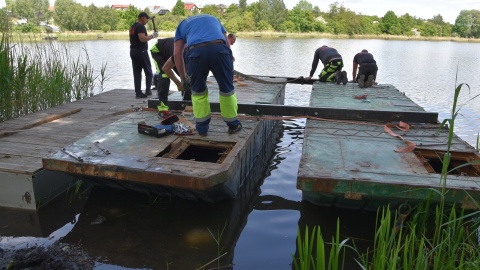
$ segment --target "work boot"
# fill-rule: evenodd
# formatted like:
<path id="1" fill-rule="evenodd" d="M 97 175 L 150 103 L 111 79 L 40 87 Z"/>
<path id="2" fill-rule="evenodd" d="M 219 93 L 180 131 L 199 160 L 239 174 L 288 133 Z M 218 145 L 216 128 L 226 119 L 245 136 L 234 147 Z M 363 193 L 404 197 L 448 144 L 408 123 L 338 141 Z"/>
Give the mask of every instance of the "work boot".
<path id="1" fill-rule="evenodd" d="M 358 79 L 357 81 L 359 86 L 359 88 L 364 88 L 365 86 L 365 75 L 363 74 L 361 74 Z"/>
<path id="2" fill-rule="evenodd" d="M 348 81 L 347 75 L 346 71 L 342 71 L 342 76 L 341 80 L 343 85 L 346 85 Z"/>
<path id="3" fill-rule="evenodd" d="M 373 86 L 373 75 L 369 75 L 367 81 L 365 83 L 365 87 L 369 87 Z"/>
<path id="4" fill-rule="evenodd" d="M 142 92 L 138 93 L 136 93 L 136 98 L 147 98 L 148 96 Z"/>
<path id="5" fill-rule="evenodd" d="M 338 70 L 335 72 L 335 76 L 336 84 L 339 85 L 340 85 L 342 78 L 342 74 L 340 70 Z"/>
<path id="6" fill-rule="evenodd" d="M 238 132 L 242 129 L 242 125 L 240 124 L 238 124 L 238 125 L 234 127 L 230 126 L 229 125 L 228 134 L 234 134 Z"/>

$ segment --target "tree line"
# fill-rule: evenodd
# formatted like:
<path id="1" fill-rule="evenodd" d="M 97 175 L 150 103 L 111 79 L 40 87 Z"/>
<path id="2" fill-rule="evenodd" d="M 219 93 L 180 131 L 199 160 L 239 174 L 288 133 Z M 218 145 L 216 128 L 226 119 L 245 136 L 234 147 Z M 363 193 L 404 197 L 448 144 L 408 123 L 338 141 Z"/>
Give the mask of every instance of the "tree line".
<path id="1" fill-rule="evenodd" d="M 355 35 L 375 35 L 382 34 L 410 36 L 415 35 L 430 37 L 451 37 L 480 38 L 480 10 L 461 10 L 453 25 L 444 21 L 440 14 L 436 15 L 429 19 L 420 18 L 406 14 L 398 16 L 394 11 L 389 11 L 382 17 L 359 14 L 334 1 L 327 11 L 321 11 L 318 6 L 313 6 L 308 0 L 300 0 L 293 9 L 288 10 L 282 0 L 259 0 L 247 6 L 246 0 L 239 0 L 240 3 L 227 6 L 223 4 L 215 4 L 205 5 L 200 12 L 213 15 L 218 18 L 229 32 L 235 33 L 245 31 L 272 31 L 298 33 L 320 32 L 325 33 Z M 41 23 L 53 20 L 63 31 L 116 31 L 127 30 L 137 20 L 137 16 L 140 10 L 132 5 L 126 10 L 113 10 L 109 6 L 99 7 L 94 5 L 84 6 L 72 0 L 56 0 L 54 4 L 55 10 L 49 11 L 49 0 L 6 0 L 6 9 L 11 12 L 14 17 L 27 19 L 28 24 L 17 27 L 19 31 L 28 32 L 42 31 L 38 27 Z M 195 15 L 198 11 L 191 12 L 185 9 L 183 1 L 178 0 L 172 11 L 162 16 L 156 16 L 156 22 L 159 30 L 171 31 L 175 30 L 179 22 L 188 16 Z M 150 9 L 145 11 L 151 14 Z M 148 25 L 151 30 L 153 25 Z"/>

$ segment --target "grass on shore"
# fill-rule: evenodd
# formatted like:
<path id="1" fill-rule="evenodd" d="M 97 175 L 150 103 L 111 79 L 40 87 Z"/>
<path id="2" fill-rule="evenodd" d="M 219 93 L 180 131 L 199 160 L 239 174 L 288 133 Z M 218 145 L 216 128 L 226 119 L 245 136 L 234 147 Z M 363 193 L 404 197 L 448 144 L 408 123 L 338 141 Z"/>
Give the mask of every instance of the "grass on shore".
<path id="1" fill-rule="evenodd" d="M 337 35 L 329 33 L 321 33 L 317 32 L 307 33 L 287 33 L 271 31 L 256 31 L 254 32 L 239 32 L 234 34 L 241 38 L 288 38 L 311 39 L 325 38 L 326 39 L 368 39 L 391 40 L 405 40 L 428 41 L 442 41 L 465 42 L 480 42 L 480 39 L 453 37 L 435 37 L 413 36 L 401 36 L 381 34 L 379 35 L 353 35 L 341 34 Z M 19 38 L 23 39 L 28 38 L 34 41 L 39 41 L 51 38 L 61 41 L 99 40 L 128 40 L 129 38 L 128 31 L 114 31 L 105 33 L 100 31 L 91 31 L 87 32 L 68 32 L 33 34 L 20 34 L 16 35 L 15 39 Z M 159 38 L 173 37 L 176 31 L 159 31 Z M 148 33 L 152 32 L 150 29 Z"/>

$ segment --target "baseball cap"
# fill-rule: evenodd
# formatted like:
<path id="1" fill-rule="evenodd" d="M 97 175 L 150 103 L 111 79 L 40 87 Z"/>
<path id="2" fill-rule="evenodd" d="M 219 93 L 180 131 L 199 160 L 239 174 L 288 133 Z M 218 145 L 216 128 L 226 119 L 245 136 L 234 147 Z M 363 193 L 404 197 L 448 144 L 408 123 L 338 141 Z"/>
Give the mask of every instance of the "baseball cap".
<path id="1" fill-rule="evenodd" d="M 138 16 L 138 18 L 143 17 L 147 17 L 145 18 L 150 19 L 150 16 L 145 12 L 141 12 Z"/>

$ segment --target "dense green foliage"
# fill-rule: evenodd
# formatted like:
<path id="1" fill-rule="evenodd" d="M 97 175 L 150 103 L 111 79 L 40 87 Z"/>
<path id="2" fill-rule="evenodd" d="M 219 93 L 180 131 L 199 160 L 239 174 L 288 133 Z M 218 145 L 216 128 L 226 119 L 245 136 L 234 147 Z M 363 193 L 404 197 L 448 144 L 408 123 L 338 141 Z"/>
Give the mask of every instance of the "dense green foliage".
<path id="1" fill-rule="evenodd" d="M 399 15 L 390 10 L 382 17 L 358 14 L 338 2 L 333 2 L 327 11 L 322 11 L 307 0 L 300 0 L 292 10 L 288 10 L 282 0 L 258 0 L 248 5 L 245 0 L 239 0 L 238 4 L 227 6 L 223 4 L 211 4 L 203 7 L 202 13 L 210 14 L 220 19 L 229 32 L 252 31 L 261 31 L 268 30 L 273 31 L 303 33 L 314 32 L 322 32 L 336 34 L 361 35 L 373 35 L 382 34 L 412 36 L 413 35 L 446 37 L 451 36 L 471 38 L 480 38 L 480 10 L 462 10 L 453 25 L 443 21 L 443 17 L 439 14 L 429 19 L 413 17 L 409 14 Z M 114 11 L 109 7 L 83 6 L 72 0 L 54 0 L 55 11 L 48 12 L 48 0 L 6 0 L 6 9 L 12 12 L 18 18 L 24 18 L 29 22 L 37 24 L 48 21 L 53 18 L 56 25 L 60 26 L 62 30 L 75 31 L 87 31 L 98 30 L 102 31 L 127 30 L 135 21 L 139 11 L 134 5 L 125 11 Z M 178 0 L 168 15 L 156 18 L 158 29 L 172 31 L 183 18 L 196 14 L 184 9 L 184 1 Z M 24 32 L 29 29 L 24 27 L 19 29 Z"/>

